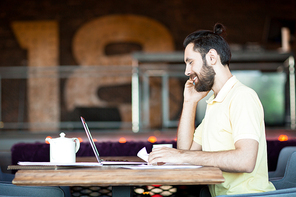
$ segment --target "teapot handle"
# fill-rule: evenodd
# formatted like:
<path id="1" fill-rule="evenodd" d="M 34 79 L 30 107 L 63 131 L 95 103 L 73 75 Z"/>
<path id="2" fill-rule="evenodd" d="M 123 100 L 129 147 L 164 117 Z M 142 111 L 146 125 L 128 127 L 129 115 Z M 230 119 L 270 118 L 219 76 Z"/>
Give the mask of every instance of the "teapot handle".
<path id="1" fill-rule="evenodd" d="M 80 147 L 80 142 L 78 138 L 71 138 L 74 140 L 75 144 L 75 153 L 77 153 Z"/>

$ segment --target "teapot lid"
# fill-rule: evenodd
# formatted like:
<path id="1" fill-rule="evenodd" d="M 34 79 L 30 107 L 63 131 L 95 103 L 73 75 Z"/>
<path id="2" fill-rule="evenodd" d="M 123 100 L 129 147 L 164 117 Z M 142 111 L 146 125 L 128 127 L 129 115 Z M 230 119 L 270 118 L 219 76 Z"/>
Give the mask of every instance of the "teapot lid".
<path id="1" fill-rule="evenodd" d="M 63 132 L 61 132 L 60 135 L 61 138 L 63 138 L 67 135 Z"/>
<path id="2" fill-rule="evenodd" d="M 67 135 L 63 132 L 62 131 L 59 135 L 61 136 L 53 139 L 54 140 L 72 140 L 72 138 L 70 138 L 64 137 Z"/>
<path id="3" fill-rule="evenodd" d="M 74 141 L 72 140 L 77 138 L 70 138 L 64 137 L 67 135 L 63 132 L 61 132 L 60 135 L 60 137 L 55 138 L 51 138 L 50 136 L 45 139 L 45 142 L 49 144 L 52 142 L 57 142 L 64 141 L 62 142 L 70 141 Z"/>

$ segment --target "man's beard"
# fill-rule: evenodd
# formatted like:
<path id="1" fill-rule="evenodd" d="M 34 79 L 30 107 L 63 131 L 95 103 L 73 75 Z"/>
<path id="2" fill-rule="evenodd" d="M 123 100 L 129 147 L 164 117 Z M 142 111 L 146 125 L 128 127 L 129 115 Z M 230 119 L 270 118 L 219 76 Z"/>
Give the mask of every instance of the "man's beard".
<path id="1" fill-rule="evenodd" d="M 197 77 L 198 81 L 195 85 L 195 87 L 196 91 L 201 92 L 206 92 L 211 90 L 213 86 L 214 82 L 215 74 L 216 74 L 213 68 L 207 64 L 206 60 L 202 61 L 204 62 L 200 72 L 200 74 L 194 73 L 192 77 L 191 75 L 191 79 L 194 79 L 192 78 Z"/>

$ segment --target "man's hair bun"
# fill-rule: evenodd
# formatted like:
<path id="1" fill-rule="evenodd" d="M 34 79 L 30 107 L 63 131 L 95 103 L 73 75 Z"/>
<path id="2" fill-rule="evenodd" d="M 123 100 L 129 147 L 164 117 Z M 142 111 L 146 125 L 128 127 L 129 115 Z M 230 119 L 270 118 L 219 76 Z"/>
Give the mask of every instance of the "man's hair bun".
<path id="1" fill-rule="evenodd" d="M 223 37 L 226 36 L 226 28 L 220 23 L 216 23 L 214 27 L 214 33 Z"/>

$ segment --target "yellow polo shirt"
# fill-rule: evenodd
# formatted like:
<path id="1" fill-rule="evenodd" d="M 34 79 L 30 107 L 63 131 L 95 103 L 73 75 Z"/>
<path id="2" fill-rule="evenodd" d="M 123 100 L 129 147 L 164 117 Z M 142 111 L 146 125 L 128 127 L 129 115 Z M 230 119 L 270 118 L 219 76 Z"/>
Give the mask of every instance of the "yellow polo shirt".
<path id="1" fill-rule="evenodd" d="M 202 122 L 197 128 L 194 135 L 194 141 L 201 145 L 203 151 L 222 151 L 235 149 L 234 143 L 241 139 L 253 139 L 259 142 L 259 148 L 255 167 L 252 173 L 232 173 L 222 172 L 225 179 L 225 183 L 214 185 L 210 185 L 209 188 L 212 196 L 223 195 L 264 192 L 275 190 L 274 186 L 268 179 L 267 155 L 265 134 L 264 115 L 263 108 L 257 94 L 251 89 L 241 83 L 233 75 L 226 83 L 214 99 L 214 94 L 207 102 L 207 107 L 205 116 Z"/>

